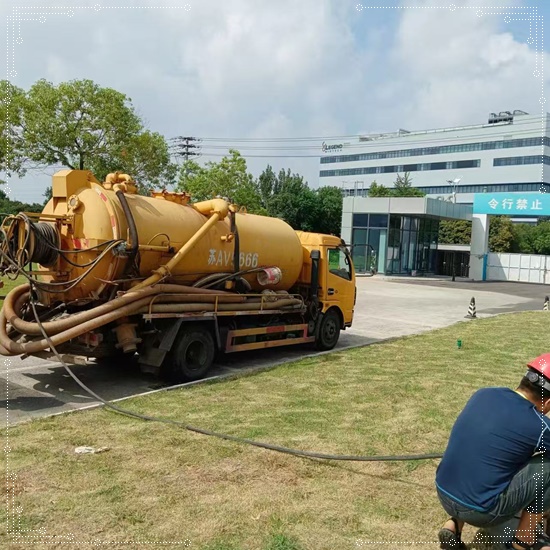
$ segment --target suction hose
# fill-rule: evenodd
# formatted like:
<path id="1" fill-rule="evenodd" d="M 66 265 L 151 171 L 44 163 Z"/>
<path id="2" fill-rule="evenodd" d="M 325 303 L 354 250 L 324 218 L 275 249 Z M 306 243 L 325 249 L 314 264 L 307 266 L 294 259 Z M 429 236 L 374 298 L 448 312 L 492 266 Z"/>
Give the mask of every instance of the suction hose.
<path id="1" fill-rule="evenodd" d="M 139 313 L 156 312 L 213 311 L 217 308 L 222 311 L 245 310 L 259 310 L 265 306 L 261 303 L 243 303 L 245 298 L 218 291 L 210 291 L 188 287 L 179 287 L 175 285 L 157 285 L 159 286 L 129 293 L 108 303 L 65 319 L 43 323 L 42 327 L 55 346 L 127 316 Z M 19 304 L 24 292 L 28 293 L 28 285 L 21 285 L 8 294 L 10 308 L 3 307 L 0 313 L 0 354 L 7 356 L 15 355 L 32 354 L 50 347 L 49 338 L 22 343 L 12 341 L 7 331 L 7 321 L 18 330 L 25 328 L 34 333 L 37 327 L 40 333 L 30 335 L 35 337 L 42 334 L 39 324 L 23 321 L 13 310 L 13 301 Z M 269 304 L 269 308 L 276 309 L 301 305 L 301 301 L 297 299 L 284 299 Z M 171 303 L 155 305 L 151 303 L 156 296 L 163 300 L 170 298 Z M 175 297 L 161 296 L 162 291 L 176 293 Z M 227 302 L 216 304 L 195 302 L 208 300 Z M 194 300 L 195 303 L 182 304 L 177 302 Z M 12 315 L 11 319 L 6 318 L 8 310 Z M 52 334 L 47 333 L 46 326 Z"/>
<path id="2" fill-rule="evenodd" d="M 223 296 L 235 302 L 243 302 L 243 298 L 227 292 L 176 285 L 160 285 L 139 290 L 131 290 L 122 296 L 94 308 L 67 318 L 43 323 L 43 327 L 49 335 L 53 335 L 112 311 L 145 297 L 166 293 L 197 295 Z M 13 289 L 5 298 L 3 309 L 5 319 L 19 332 L 32 336 L 38 336 L 42 334 L 37 323 L 22 320 L 18 315 L 22 306 L 29 298 L 30 284 L 24 284 Z"/>

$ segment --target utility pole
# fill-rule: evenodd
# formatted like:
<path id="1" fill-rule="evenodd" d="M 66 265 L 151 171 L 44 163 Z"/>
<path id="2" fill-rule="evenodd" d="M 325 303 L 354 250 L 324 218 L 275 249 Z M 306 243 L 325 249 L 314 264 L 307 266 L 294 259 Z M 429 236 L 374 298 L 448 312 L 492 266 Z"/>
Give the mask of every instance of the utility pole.
<path id="1" fill-rule="evenodd" d="M 201 155 L 201 146 L 196 144 L 203 141 L 199 138 L 188 136 L 179 136 L 170 140 L 175 144 L 170 148 L 175 149 L 174 154 L 178 157 L 183 158 L 186 163 L 190 157 L 199 156 Z M 185 182 L 187 181 L 188 173 L 188 167 L 186 167 L 185 176 Z"/>

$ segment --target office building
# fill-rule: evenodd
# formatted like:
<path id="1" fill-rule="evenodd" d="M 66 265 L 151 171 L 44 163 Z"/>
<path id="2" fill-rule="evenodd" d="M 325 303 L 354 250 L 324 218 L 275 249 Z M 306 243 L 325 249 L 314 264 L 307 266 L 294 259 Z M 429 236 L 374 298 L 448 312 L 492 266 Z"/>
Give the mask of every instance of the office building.
<path id="1" fill-rule="evenodd" d="M 360 136 L 354 141 L 327 144 L 323 142 L 323 154 L 320 160 L 320 186 L 330 185 L 341 187 L 345 196 L 367 196 L 369 187 L 374 180 L 381 185 L 391 187 L 398 176 L 408 172 L 414 186 L 433 198 L 449 199 L 455 190 L 457 203 L 473 204 L 473 193 L 488 192 L 533 192 L 550 189 L 550 115 L 530 115 L 522 111 L 516 110 L 512 112 L 491 113 L 486 124 L 418 131 L 401 130 L 391 133 Z"/>

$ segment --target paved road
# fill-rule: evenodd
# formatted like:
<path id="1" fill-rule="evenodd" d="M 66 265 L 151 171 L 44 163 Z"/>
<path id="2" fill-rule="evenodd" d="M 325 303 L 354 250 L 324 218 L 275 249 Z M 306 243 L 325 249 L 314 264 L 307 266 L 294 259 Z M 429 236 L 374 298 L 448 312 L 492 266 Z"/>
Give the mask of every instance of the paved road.
<path id="1" fill-rule="evenodd" d="M 337 349 L 367 344 L 393 337 L 417 333 L 446 326 L 464 320 L 471 296 L 475 296 L 478 318 L 504 312 L 542 309 L 544 297 L 549 291 L 546 286 L 520 283 L 474 283 L 467 281 L 434 280 L 424 279 L 371 277 L 358 279 L 358 298 L 353 329 L 343 332 Z M 9 360 L 0 360 L 0 406 L 9 411 L 7 417 L 10 424 L 22 422 L 29 419 L 93 405 L 96 401 L 79 388 L 61 365 L 34 358 L 22 360 L 16 358 Z M 94 391 L 108 400 L 122 398 L 162 387 L 158 379 L 118 365 L 73 366 L 74 372 Z M 272 365 L 313 354 L 309 349 L 299 346 L 285 349 L 256 351 L 230 355 L 223 365 L 216 365 L 213 374 L 229 373 L 239 370 Z"/>

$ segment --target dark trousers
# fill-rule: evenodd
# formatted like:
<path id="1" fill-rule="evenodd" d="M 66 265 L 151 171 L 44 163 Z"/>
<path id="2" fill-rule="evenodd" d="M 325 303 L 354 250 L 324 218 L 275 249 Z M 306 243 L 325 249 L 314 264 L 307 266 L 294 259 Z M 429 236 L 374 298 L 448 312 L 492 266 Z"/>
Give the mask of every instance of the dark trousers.
<path id="1" fill-rule="evenodd" d="M 532 458 L 526 466 L 516 474 L 507 488 L 500 496 L 493 508 L 485 512 L 476 511 L 455 502 L 440 491 L 437 492 L 443 508 L 449 515 L 475 527 L 485 527 L 506 522 L 524 510 L 533 513 L 540 513 L 550 510 L 550 459 L 540 455 Z"/>

